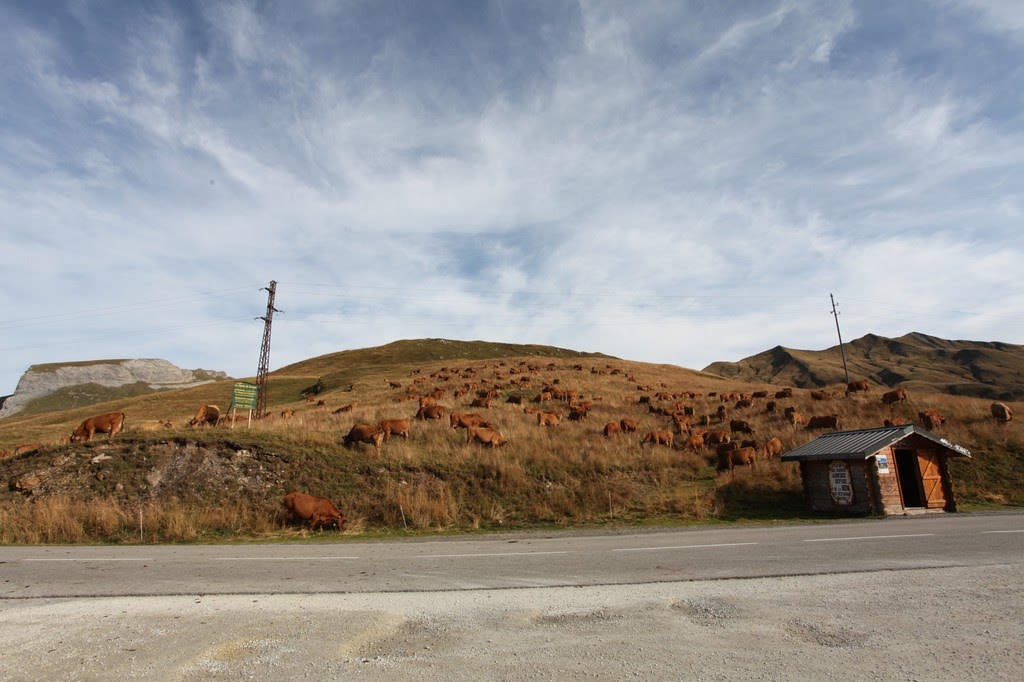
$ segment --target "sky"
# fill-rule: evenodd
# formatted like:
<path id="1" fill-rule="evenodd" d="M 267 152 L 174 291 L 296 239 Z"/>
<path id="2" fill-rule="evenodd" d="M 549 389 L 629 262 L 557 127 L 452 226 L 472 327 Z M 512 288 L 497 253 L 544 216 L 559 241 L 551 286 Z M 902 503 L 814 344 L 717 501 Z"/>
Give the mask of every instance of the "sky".
<path id="1" fill-rule="evenodd" d="M 734 361 L 777 346 L 820 350 L 838 343 L 829 295 L 835 295 L 843 339 L 920 332 L 945 338 L 1024 343 L 1024 14 L 1019 0 L 668 2 L 457 1 L 151 2 L 0 2 L 0 395 L 10 394 L 29 365 L 140 356 L 247 377 L 257 371 L 269 281 L 278 281 L 270 369 L 331 352 L 421 337 L 535 343 L 699 369 L 718 360 Z"/>

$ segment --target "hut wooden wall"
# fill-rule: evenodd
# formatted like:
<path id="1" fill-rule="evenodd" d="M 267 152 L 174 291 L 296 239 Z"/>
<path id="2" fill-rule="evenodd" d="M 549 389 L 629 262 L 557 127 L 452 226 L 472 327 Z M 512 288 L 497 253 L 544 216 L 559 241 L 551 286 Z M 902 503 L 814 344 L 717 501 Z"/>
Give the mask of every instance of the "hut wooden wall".
<path id="1" fill-rule="evenodd" d="M 804 461 L 800 463 L 805 499 L 810 509 L 816 511 L 862 514 L 871 513 L 874 497 L 870 491 L 868 473 L 868 462 L 861 460 L 845 460 L 850 467 L 851 481 L 854 491 L 853 504 L 840 506 L 833 503 L 829 478 L 829 461 Z M 869 465 L 874 466 L 873 458 Z"/>

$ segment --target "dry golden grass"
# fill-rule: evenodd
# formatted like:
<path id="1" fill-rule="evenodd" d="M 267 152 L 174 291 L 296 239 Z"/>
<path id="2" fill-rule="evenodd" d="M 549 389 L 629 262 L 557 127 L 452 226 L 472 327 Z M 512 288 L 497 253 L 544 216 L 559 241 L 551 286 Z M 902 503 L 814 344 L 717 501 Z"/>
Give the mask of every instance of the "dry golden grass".
<path id="1" fill-rule="evenodd" d="M 251 426 L 135 433 L 131 439 L 199 441 L 230 449 L 229 443 L 253 444 L 287 454 L 293 462 L 283 482 L 265 499 L 240 499 L 216 508 L 164 499 L 143 504 L 145 541 L 183 541 L 280 533 L 274 517 L 281 494 L 292 487 L 340 501 L 350 532 L 403 529 L 423 531 L 619 522 L 791 517 L 803 513 L 798 466 L 759 460 L 753 469 L 718 476 L 713 451 L 685 452 L 679 448 L 639 445 L 648 430 L 671 428 L 671 418 L 650 413 L 638 398 L 648 395 L 657 406 L 683 401 L 699 416 L 713 413 L 724 403 L 729 418 L 749 421 L 759 448 L 769 439 L 778 436 L 787 452 L 820 434 L 784 421 L 782 409 L 790 404 L 805 416 L 839 414 L 844 430 L 881 426 L 887 416 L 915 423 L 919 409 L 935 408 L 948 419 L 939 434 L 974 451 L 974 460 L 954 465 L 954 484 L 962 502 L 1024 504 L 1024 443 L 1018 422 L 997 425 L 988 412 L 989 401 L 933 394 L 910 396 L 910 403 L 889 408 L 880 403 L 880 393 L 815 401 L 806 390 L 779 401 L 775 414 L 764 411 L 770 397 L 743 409 L 708 393 L 765 391 L 764 384 L 743 384 L 679 368 L 607 359 L 556 359 L 552 370 L 544 357 L 389 366 L 384 372 L 316 396 L 327 403 L 322 409 L 306 402 L 298 390 L 315 382 L 315 377 L 271 378 L 271 415 Z M 0 542 L 137 542 L 139 501 L 134 490 L 100 499 L 70 501 L 52 497 L 27 500 L 0 497 Z M 225 386 L 210 385 L 86 410 L 0 422 L 0 447 L 33 439 L 54 441 L 88 415 L 122 408 L 132 421 L 170 419 L 181 426 L 202 402 L 224 403 Z M 419 405 L 407 393 L 414 377 L 424 377 L 420 392 L 442 387 L 443 421 L 412 421 L 409 441 L 393 436 L 378 453 L 372 446 L 341 447 L 340 440 L 353 424 L 414 417 Z M 512 393 L 531 398 L 557 378 L 559 387 L 595 401 L 586 420 L 543 427 L 520 406 L 503 402 Z M 466 431 L 450 429 L 448 415 L 452 411 L 481 413 L 510 441 L 498 449 L 466 444 Z M 452 391 L 468 382 L 500 389 L 490 408 L 469 408 L 473 392 L 455 399 Z M 638 421 L 638 432 L 603 437 L 604 424 L 626 418 Z M 513 383 L 521 361 L 539 367 L 527 389 Z M 657 401 L 656 392 L 681 394 L 688 391 L 701 396 Z M 542 407 L 568 414 L 568 405 L 553 400 Z M 353 411 L 334 416 L 332 409 L 354 402 Z M 296 411 L 289 420 L 279 417 L 285 407 Z"/>

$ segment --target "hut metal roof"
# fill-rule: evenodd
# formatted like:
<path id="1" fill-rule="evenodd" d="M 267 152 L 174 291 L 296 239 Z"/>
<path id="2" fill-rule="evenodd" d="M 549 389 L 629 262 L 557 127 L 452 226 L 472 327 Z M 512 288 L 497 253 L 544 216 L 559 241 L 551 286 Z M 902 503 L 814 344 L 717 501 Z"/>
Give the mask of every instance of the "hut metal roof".
<path id="1" fill-rule="evenodd" d="M 956 456 L 971 457 L 969 450 L 914 424 L 830 433 L 825 434 L 798 448 L 782 455 L 782 461 L 804 461 L 811 460 L 867 458 L 903 439 L 913 434 L 924 437 L 949 450 Z"/>

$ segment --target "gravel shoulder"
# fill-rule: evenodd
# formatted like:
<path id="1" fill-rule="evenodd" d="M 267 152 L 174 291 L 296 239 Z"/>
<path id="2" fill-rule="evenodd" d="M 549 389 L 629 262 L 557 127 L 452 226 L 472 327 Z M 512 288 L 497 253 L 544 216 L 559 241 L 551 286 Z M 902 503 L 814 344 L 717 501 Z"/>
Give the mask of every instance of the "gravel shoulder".
<path id="1" fill-rule="evenodd" d="M 618 586 L 488 590 L 451 592 L 0 600 L 0 679 L 312 679 L 357 677 L 372 680 L 415 679 L 547 679 L 567 677 L 719 680 L 804 679 L 1017 679 L 1024 664 L 1024 564 L 759 579 L 664 583 Z"/>

